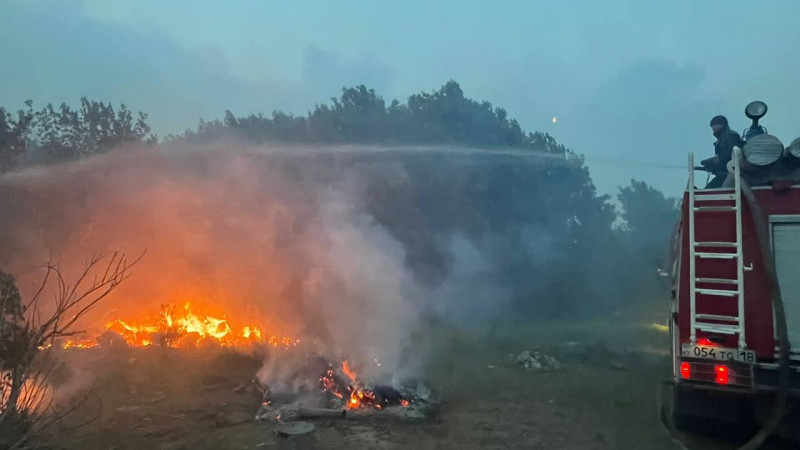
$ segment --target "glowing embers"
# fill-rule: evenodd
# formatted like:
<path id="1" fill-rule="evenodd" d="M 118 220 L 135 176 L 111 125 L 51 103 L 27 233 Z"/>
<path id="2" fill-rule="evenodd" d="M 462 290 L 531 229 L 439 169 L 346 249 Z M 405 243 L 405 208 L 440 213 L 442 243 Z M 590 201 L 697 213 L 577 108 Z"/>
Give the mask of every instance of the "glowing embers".
<path id="1" fill-rule="evenodd" d="M 65 340 L 59 340 L 54 344 L 47 344 L 47 345 L 38 347 L 39 350 L 46 350 L 53 347 L 67 349 L 86 349 L 93 348 L 99 346 L 98 340 L 78 339 L 67 339 Z"/>
<path id="2" fill-rule="evenodd" d="M 312 354 L 303 365 L 287 372 L 276 371 L 272 389 L 261 377 L 253 378 L 254 385 L 262 394 L 262 403 L 256 415 L 256 420 L 289 420 L 328 417 L 369 417 L 373 414 L 410 420 L 424 420 L 433 416 L 438 410 L 438 403 L 433 397 L 432 393 L 422 381 L 417 379 L 394 380 L 392 385 L 375 383 L 372 378 L 368 381 L 358 378 L 351 363 L 331 364 L 326 358 Z M 297 364 L 297 352 L 281 353 L 279 358 L 285 358 L 289 364 Z M 388 377 L 387 372 L 377 377 Z"/>
<path id="3" fill-rule="evenodd" d="M 298 344 L 298 340 L 272 333 L 266 333 L 254 324 L 236 328 L 225 316 L 219 318 L 194 310 L 188 301 L 182 309 L 172 306 L 162 306 L 160 314 L 135 320 L 116 319 L 106 324 L 106 329 L 119 335 L 130 346 L 143 347 L 153 345 L 161 345 L 171 347 L 179 347 L 196 346 L 209 343 L 225 346 L 239 346 L 251 344 L 266 344 L 276 347 L 292 347 Z"/>
<path id="4" fill-rule="evenodd" d="M 77 348 L 85 349 L 88 348 L 92 348 L 98 346 L 97 341 L 91 340 L 73 340 L 71 339 L 64 342 L 63 347 L 64 349 Z"/>
<path id="5" fill-rule="evenodd" d="M 411 403 L 398 390 L 390 386 L 377 385 L 368 390 L 362 382 L 358 380 L 357 375 L 349 366 L 346 360 L 342 363 L 341 376 L 332 365 L 320 376 L 320 383 L 324 391 L 329 393 L 338 398 L 343 400 L 343 406 L 348 409 L 358 409 L 371 408 L 379 410 L 389 406 L 397 405 L 407 407 Z"/>

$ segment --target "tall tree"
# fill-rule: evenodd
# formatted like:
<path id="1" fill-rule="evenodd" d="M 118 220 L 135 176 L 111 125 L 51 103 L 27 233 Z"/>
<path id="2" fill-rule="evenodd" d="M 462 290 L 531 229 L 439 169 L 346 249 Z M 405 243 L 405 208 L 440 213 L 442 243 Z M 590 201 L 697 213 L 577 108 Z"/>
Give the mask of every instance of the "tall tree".
<path id="1" fill-rule="evenodd" d="M 489 151 L 460 153 L 459 149 L 434 155 L 365 155 L 353 157 L 366 181 L 366 211 L 404 245 L 409 266 L 427 283 L 437 283 L 447 271 L 449 252 L 445 244 L 451 235 L 462 234 L 477 242 L 489 238 L 497 245 L 485 256 L 492 259 L 490 279 L 502 280 L 519 309 L 573 317 L 586 312 L 580 309 L 586 298 L 599 295 L 598 283 L 614 279 L 616 266 L 612 265 L 615 238 L 610 227 L 616 218 L 607 196 L 598 195 L 583 159 L 544 133 L 525 133 L 504 109 L 468 98 L 456 81 L 449 81 L 436 91 L 413 94 L 404 103 L 394 99 L 388 104 L 373 90 L 361 86 L 343 89 L 340 97 L 315 107 L 305 118 L 275 112 L 271 118 L 260 115 L 238 117 L 226 110 L 224 121 L 202 122 L 195 132 L 188 132 L 182 137 L 194 141 L 217 138 L 228 133 L 254 141 L 313 142 L 324 144 L 361 143 L 384 144 L 442 144 L 485 149 L 515 149 L 514 157 Z M 604 299 L 618 299 L 622 283 L 612 283 L 617 290 L 595 301 L 591 313 L 615 306 Z M 546 245 L 532 244 L 530 240 L 546 241 Z M 398 170 L 406 175 L 395 178 Z"/>
<path id="2" fill-rule="evenodd" d="M 18 158 L 25 153 L 27 147 L 26 139 L 29 132 L 31 123 L 33 119 L 33 114 L 31 110 L 32 104 L 31 100 L 26 102 L 27 110 L 18 110 L 16 120 L 11 113 L 7 112 L 4 108 L 0 107 L 0 173 L 13 169 L 17 164 Z"/>
<path id="3" fill-rule="evenodd" d="M 111 104 L 90 100 L 84 97 L 80 102 L 80 106 L 76 111 L 65 103 L 55 109 L 51 103 L 36 113 L 32 126 L 33 134 L 32 138 L 41 151 L 53 160 L 67 160 L 76 159 L 104 152 L 120 145 L 133 143 L 144 144 L 154 144 L 156 139 L 146 121 L 148 116 L 140 111 L 136 115 L 123 104 L 116 111 Z"/>
<path id="4" fill-rule="evenodd" d="M 678 215 L 678 203 L 676 199 L 666 198 L 663 193 L 642 181 L 631 180 L 630 185 L 619 189 L 618 200 L 622 207 L 621 217 L 625 222 L 624 226 L 627 231 L 627 239 L 634 246 L 643 248 L 650 252 L 656 252 L 667 247 L 668 240 L 674 228 Z"/>
<path id="5" fill-rule="evenodd" d="M 506 111 L 485 101 L 479 102 L 466 97 L 458 83 L 450 80 L 438 90 L 431 93 L 424 92 L 410 96 L 404 104 L 395 99 L 387 106 L 386 101 L 373 90 L 363 85 L 342 89 L 341 95 L 327 104 L 319 104 L 305 118 L 275 111 L 270 118 L 260 114 L 238 117 L 226 110 L 224 121 L 201 121 L 197 129 L 171 138 L 198 141 L 214 139 L 226 134 L 236 135 L 255 142 L 273 141 L 288 142 L 312 142 L 325 144 L 362 143 L 457 144 L 485 148 L 511 147 L 542 148 L 542 140 L 549 138 L 544 135 L 525 134 L 516 120 L 509 119 Z"/>
<path id="6" fill-rule="evenodd" d="M 624 222 L 617 234 L 622 245 L 616 249 L 619 260 L 624 261 L 620 266 L 620 277 L 632 297 L 641 296 L 657 297 L 666 290 L 667 281 L 658 275 L 658 269 L 667 269 L 670 237 L 679 218 L 679 205 L 678 200 L 665 197 L 663 193 L 642 181 L 631 180 L 630 186 L 620 188 L 617 198 L 622 207 L 621 216 Z"/>

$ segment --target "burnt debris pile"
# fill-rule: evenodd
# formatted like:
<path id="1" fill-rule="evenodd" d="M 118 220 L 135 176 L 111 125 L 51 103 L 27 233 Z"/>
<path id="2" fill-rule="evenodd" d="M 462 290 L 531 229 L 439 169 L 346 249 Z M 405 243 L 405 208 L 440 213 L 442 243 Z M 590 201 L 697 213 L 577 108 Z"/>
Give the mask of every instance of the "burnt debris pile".
<path id="1" fill-rule="evenodd" d="M 320 418 L 338 418 L 368 416 L 380 414 L 389 417 L 398 417 L 408 420 L 423 420 L 433 416 L 438 405 L 427 386 L 419 380 L 407 380 L 394 384 L 361 380 L 345 361 L 340 364 L 332 364 L 323 358 L 315 357 L 308 360 L 306 366 L 294 373 L 291 379 L 279 379 L 266 381 L 254 378 L 254 387 L 261 399 L 261 404 L 256 416 L 256 420 L 272 420 L 285 421 Z"/>

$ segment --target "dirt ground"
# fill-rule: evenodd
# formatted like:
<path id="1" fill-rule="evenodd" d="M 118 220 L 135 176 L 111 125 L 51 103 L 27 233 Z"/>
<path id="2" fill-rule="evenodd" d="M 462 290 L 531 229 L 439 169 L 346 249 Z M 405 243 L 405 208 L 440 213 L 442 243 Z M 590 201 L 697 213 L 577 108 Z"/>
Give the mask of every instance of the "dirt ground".
<path id="1" fill-rule="evenodd" d="M 394 416 L 373 413 L 370 417 L 314 420 L 317 449 L 393 449 L 679 449 L 662 428 L 657 416 L 656 395 L 658 382 L 669 377 L 669 361 L 664 353 L 666 334 L 645 323 L 622 330 L 611 321 L 605 324 L 553 324 L 519 327 L 510 326 L 479 333 L 449 330 L 438 337 L 436 355 L 428 369 L 430 384 L 441 403 L 437 416 L 423 422 L 408 422 Z M 278 449 L 274 434 L 276 423 L 253 421 L 260 402 L 248 383 L 262 363 L 258 358 L 223 350 L 213 352 L 152 348 L 109 352 L 99 349 L 77 350 L 71 355 L 92 371 L 76 375 L 95 377 L 90 400 L 71 418 L 71 424 L 98 415 L 88 426 L 61 430 L 53 439 L 68 449 L 140 449 L 167 450 L 190 449 Z M 564 360 L 562 369 L 549 372 L 534 372 L 513 364 L 508 353 L 538 347 Z M 722 431 L 712 438 L 689 437 L 688 448 L 731 449 L 742 439 Z M 564 349 L 581 348 L 577 355 Z"/>

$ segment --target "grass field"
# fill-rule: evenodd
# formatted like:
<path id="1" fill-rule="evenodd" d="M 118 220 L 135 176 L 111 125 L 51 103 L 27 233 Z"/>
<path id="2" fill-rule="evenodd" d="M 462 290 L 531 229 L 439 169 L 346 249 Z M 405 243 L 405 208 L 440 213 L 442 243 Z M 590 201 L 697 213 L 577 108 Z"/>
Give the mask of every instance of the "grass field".
<path id="1" fill-rule="evenodd" d="M 426 370 L 430 385 L 442 403 L 438 415 L 424 422 L 409 422 L 376 413 L 367 418 L 316 420 L 316 448 L 413 449 L 678 449 L 659 424 L 655 400 L 658 382 L 670 377 L 667 334 L 657 326 L 661 318 L 640 315 L 574 323 L 535 323 L 501 326 L 479 332 L 440 328 L 432 330 L 426 338 L 437 344 Z M 252 421 L 259 402 L 249 389 L 234 389 L 240 384 L 248 382 L 261 363 L 257 358 L 224 351 L 214 353 L 168 349 L 130 349 L 112 356 L 86 353 L 79 357 L 99 375 L 93 394 L 102 408 L 99 418 L 83 429 L 60 433 L 55 439 L 67 449 L 259 449 L 278 448 L 273 436 L 275 423 Z M 530 371 L 514 364 L 511 355 L 536 346 L 562 360 L 562 368 L 549 372 Z M 716 443 L 709 439 L 690 438 L 690 448 L 735 449 L 732 443 Z M 96 410 L 88 405 L 80 414 L 87 415 Z"/>

